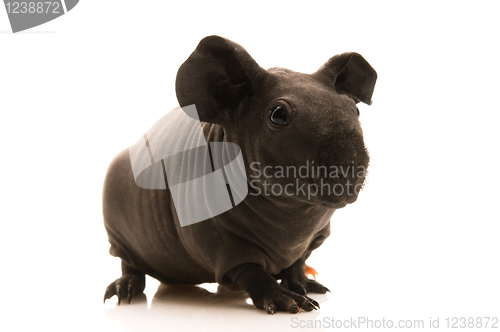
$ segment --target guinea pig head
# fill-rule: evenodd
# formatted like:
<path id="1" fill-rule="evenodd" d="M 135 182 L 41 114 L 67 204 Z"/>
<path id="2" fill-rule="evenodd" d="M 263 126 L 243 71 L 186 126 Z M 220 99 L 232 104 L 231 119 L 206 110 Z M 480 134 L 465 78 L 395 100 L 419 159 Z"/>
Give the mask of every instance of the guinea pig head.
<path id="1" fill-rule="evenodd" d="M 364 183 L 369 160 L 359 120 L 359 111 L 356 104 L 360 102 L 370 104 L 377 76 L 376 72 L 362 56 L 356 53 L 345 53 L 331 57 L 319 70 L 312 74 L 304 74 L 281 68 L 262 69 L 241 45 L 215 35 L 203 39 L 193 53 L 179 69 L 176 82 L 176 94 L 181 107 L 195 104 L 200 121 L 222 125 L 226 140 L 235 143 L 240 147 L 243 154 L 251 194 L 257 194 L 288 203 L 299 201 L 331 208 L 340 208 L 355 201 Z"/>

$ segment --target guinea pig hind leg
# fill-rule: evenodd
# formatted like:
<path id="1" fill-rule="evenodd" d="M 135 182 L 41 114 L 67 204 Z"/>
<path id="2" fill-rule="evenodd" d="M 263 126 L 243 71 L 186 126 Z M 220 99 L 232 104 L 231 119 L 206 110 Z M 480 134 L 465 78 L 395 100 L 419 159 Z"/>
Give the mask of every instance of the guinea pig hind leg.
<path id="1" fill-rule="evenodd" d="M 312 279 L 307 278 L 305 274 L 305 269 L 306 267 L 304 259 L 299 259 L 293 264 L 289 267 L 281 271 L 278 277 L 281 281 L 281 286 L 294 292 L 301 295 L 305 295 L 308 293 L 317 293 L 324 294 L 331 291 L 329 289 L 318 282 Z"/>
<path id="2" fill-rule="evenodd" d="M 266 310 L 266 313 L 273 314 L 277 311 L 287 311 L 291 313 L 297 313 L 302 309 L 306 311 L 311 311 L 319 308 L 318 302 L 304 295 L 300 295 L 281 286 L 277 283 L 276 279 L 267 272 L 259 265 L 251 263 L 247 263 L 236 267 L 230 270 L 226 275 L 235 283 L 247 291 L 254 304 L 257 308 Z"/>
<path id="3" fill-rule="evenodd" d="M 108 299 L 115 295 L 118 297 L 118 304 L 121 304 L 122 299 L 128 298 L 128 303 L 131 303 L 132 298 L 136 295 L 143 293 L 145 286 L 145 274 L 129 265 L 122 260 L 121 266 L 122 272 L 122 276 L 111 283 L 107 286 L 104 297 L 104 302 Z"/>

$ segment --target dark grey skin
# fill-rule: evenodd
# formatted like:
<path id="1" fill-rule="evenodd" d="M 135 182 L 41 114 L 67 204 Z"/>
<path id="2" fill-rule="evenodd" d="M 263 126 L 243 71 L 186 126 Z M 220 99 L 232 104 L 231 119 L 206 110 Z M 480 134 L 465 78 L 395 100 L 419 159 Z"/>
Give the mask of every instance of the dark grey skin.
<path id="1" fill-rule="evenodd" d="M 367 168 L 369 160 L 358 118 L 359 114 L 356 104 L 361 101 L 370 105 L 377 73 L 358 53 L 344 53 L 333 57 L 315 73 L 308 75 L 281 68 L 262 69 L 239 44 L 217 36 L 210 36 L 203 39 L 190 57 L 179 69 L 176 81 L 176 92 L 180 106 L 196 105 L 207 142 L 234 142 L 241 148 L 246 168 L 248 182 L 258 179 L 263 181 L 249 184 L 249 194 L 239 205 L 213 218 L 185 227 L 180 226 L 169 190 L 148 190 L 139 187 L 134 183 L 128 149 L 116 156 L 109 167 L 103 189 L 103 215 L 111 246 L 110 253 L 122 259 L 122 276 L 107 287 L 104 300 L 117 295 L 120 302 L 143 292 L 147 274 L 167 284 L 216 282 L 231 288 L 242 288 L 247 291 L 256 307 L 273 314 L 277 311 L 297 312 L 301 310 L 310 311 L 319 307 L 316 301 L 308 297 L 306 293 L 325 293 L 329 289 L 304 275 L 306 258 L 330 235 L 330 219 L 335 211 L 357 200 L 357 191 L 338 195 L 332 193 L 308 197 L 302 193 L 291 195 L 264 195 L 263 180 L 284 185 L 295 182 L 296 178 L 278 178 L 264 179 L 261 173 L 266 166 L 302 166 L 314 161 L 315 165 Z M 365 175 L 351 174 L 325 180 L 332 185 L 336 183 L 363 186 Z M 302 184 L 319 183 L 319 178 L 299 178 Z M 282 114 L 273 114 L 277 106 L 281 106 Z"/>

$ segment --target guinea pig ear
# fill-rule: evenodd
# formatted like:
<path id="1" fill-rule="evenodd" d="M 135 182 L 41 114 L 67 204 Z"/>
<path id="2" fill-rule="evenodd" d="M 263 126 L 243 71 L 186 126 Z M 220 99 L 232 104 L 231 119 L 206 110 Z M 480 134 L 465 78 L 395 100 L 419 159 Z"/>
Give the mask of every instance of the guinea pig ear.
<path id="1" fill-rule="evenodd" d="M 260 76 L 265 72 L 241 46 L 227 39 L 217 36 L 209 36 L 201 40 L 196 49 L 186 61 L 179 68 L 176 79 L 176 95 L 181 107 L 195 104 L 200 121 L 223 124 L 230 118 L 232 112 L 236 111 L 245 98 L 251 94 L 252 90 Z"/>
<path id="2" fill-rule="evenodd" d="M 318 71 L 313 74 L 329 85 L 333 84 L 337 93 L 347 95 L 357 103 L 361 101 L 369 105 L 373 104 L 371 100 L 377 78 L 377 73 L 365 59 L 359 53 L 349 52 L 334 56 L 327 61 Z"/>

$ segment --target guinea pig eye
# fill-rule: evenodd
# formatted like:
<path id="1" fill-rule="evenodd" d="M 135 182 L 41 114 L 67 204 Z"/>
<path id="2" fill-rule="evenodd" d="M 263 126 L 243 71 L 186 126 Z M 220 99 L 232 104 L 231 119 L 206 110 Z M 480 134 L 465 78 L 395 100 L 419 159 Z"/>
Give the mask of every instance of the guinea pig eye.
<path id="1" fill-rule="evenodd" d="M 281 106 L 277 105 L 279 106 L 276 106 L 271 109 L 270 118 L 273 123 L 277 125 L 286 126 L 288 125 L 287 119 L 287 115 L 285 109 Z"/>
<path id="2" fill-rule="evenodd" d="M 360 112 L 358 108 L 356 106 L 356 111 L 358 118 L 360 116 Z"/>

